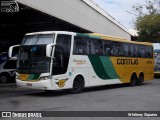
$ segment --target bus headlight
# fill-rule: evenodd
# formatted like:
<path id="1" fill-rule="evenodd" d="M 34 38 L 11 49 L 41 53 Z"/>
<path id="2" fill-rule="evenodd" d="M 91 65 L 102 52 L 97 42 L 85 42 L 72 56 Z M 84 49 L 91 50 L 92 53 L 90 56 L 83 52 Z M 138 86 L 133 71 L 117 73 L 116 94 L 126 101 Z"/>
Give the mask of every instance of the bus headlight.
<path id="1" fill-rule="evenodd" d="M 16 75 L 16 79 L 19 79 L 20 81 L 20 77 Z"/>
<path id="2" fill-rule="evenodd" d="M 40 77 L 39 80 L 47 80 L 51 78 L 48 76 L 42 76 L 44 77 Z"/>

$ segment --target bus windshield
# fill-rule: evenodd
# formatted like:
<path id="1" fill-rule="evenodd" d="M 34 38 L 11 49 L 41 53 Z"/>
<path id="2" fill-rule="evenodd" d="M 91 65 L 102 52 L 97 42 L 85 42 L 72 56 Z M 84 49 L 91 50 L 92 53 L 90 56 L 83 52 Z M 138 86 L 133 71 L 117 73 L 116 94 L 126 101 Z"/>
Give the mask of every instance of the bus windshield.
<path id="1" fill-rule="evenodd" d="M 54 35 L 52 34 L 48 35 L 37 35 L 25 36 L 25 38 L 24 38 L 21 46 L 19 51 L 19 55 L 17 63 L 17 72 L 24 74 L 28 74 L 33 73 L 31 74 L 41 73 L 45 73 L 49 72 L 50 64 L 50 58 L 47 58 L 46 55 L 46 45 L 52 43 L 53 43 L 53 39 Z"/>
<path id="2" fill-rule="evenodd" d="M 18 72 L 23 74 L 38 73 L 44 73 L 49 72 L 50 60 L 49 58 L 46 58 L 46 45 L 41 45 L 39 46 L 33 45 L 31 46 L 21 46 L 19 54 L 19 57 L 17 65 L 17 70 Z"/>

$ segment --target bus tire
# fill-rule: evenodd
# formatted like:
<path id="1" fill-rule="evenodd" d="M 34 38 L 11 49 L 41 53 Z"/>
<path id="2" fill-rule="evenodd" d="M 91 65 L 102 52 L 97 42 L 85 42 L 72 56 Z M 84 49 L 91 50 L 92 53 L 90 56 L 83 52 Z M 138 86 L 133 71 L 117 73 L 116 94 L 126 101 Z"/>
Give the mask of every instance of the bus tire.
<path id="1" fill-rule="evenodd" d="M 144 74 L 142 73 L 141 72 L 137 80 L 137 82 L 136 84 L 138 85 L 142 85 L 144 81 Z"/>
<path id="2" fill-rule="evenodd" d="M 135 73 L 134 72 L 131 76 L 130 81 L 130 86 L 135 86 L 137 81 L 137 77 Z"/>
<path id="3" fill-rule="evenodd" d="M 83 90 L 84 86 L 84 81 L 83 77 L 77 76 L 74 80 L 73 85 L 73 89 L 72 87 L 71 93 L 72 93 L 74 94 L 79 93 Z"/>
<path id="4" fill-rule="evenodd" d="M 1 75 L 0 73 L 0 83 L 8 83 L 10 78 L 10 75 L 6 73 L 2 73 Z"/>

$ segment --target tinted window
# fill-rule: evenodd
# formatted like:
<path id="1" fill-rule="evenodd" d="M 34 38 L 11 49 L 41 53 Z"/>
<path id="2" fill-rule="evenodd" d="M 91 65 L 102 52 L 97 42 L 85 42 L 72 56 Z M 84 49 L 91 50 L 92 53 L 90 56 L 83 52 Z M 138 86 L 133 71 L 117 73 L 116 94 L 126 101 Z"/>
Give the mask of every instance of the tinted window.
<path id="1" fill-rule="evenodd" d="M 71 36 L 69 35 L 61 35 L 61 34 L 57 36 L 57 38 L 56 42 L 58 46 L 63 47 L 65 53 L 68 54 L 70 53 L 71 43 Z"/>
<path id="2" fill-rule="evenodd" d="M 118 44 L 115 45 L 115 42 L 106 40 L 104 41 L 104 53 L 105 53 L 105 55 L 114 56 L 115 55 L 118 54 L 118 51 L 117 51 L 118 50 L 118 46 L 117 46 Z M 116 49 L 117 49 L 117 50 Z"/>
<path id="3" fill-rule="evenodd" d="M 146 46 L 146 57 L 151 58 L 153 57 L 153 48 L 149 46 Z"/>
<path id="4" fill-rule="evenodd" d="M 123 43 L 124 51 L 124 56 L 128 57 L 129 55 L 130 57 L 129 53 L 130 55 L 129 50 L 129 44 L 125 43 Z"/>
<path id="5" fill-rule="evenodd" d="M 81 37 L 77 37 L 76 35 L 74 43 L 74 54 L 83 55 L 89 54 L 90 53 L 90 49 L 88 48 L 90 48 L 90 44 L 88 40 L 88 38 Z"/>
<path id="6" fill-rule="evenodd" d="M 138 46 L 134 44 L 130 44 L 129 47 L 129 51 L 130 57 L 138 57 L 139 55 Z"/>
<path id="7" fill-rule="evenodd" d="M 70 55 L 71 43 L 71 36 L 69 35 L 58 35 L 57 38 L 56 42 L 57 44 L 55 48 L 55 52 L 54 55 L 55 59 L 53 60 L 53 64 L 52 75 L 65 74 L 67 70 L 69 62 Z"/>
<path id="8" fill-rule="evenodd" d="M 145 46 L 141 45 L 137 45 L 139 46 L 139 57 L 143 57 L 142 58 L 146 57 L 146 50 L 147 50 Z"/>
<path id="9" fill-rule="evenodd" d="M 119 56 L 125 56 L 125 49 L 127 50 L 126 53 L 128 51 L 128 47 L 124 45 L 126 44 L 124 43 L 119 43 Z"/>
<path id="10" fill-rule="evenodd" d="M 117 56 L 128 57 L 138 57 L 147 58 L 151 58 L 153 53 L 152 52 L 152 47 L 148 46 L 135 44 L 131 43 L 115 42 L 116 41 L 106 40 L 90 38 L 76 37 L 75 36 L 74 49 L 74 54 L 84 55 L 88 54 L 97 55 Z"/>
<path id="11" fill-rule="evenodd" d="M 103 47 L 102 40 L 92 39 L 91 42 L 91 54 L 94 55 L 102 55 L 103 53 Z"/>
<path id="12" fill-rule="evenodd" d="M 109 56 L 110 54 L 111 48 L 112 50 L 111 43 L 110 41 L 105 41 L 104 39 L 103 43 L 104 49 L 104 55 L 105 55 Z"/>

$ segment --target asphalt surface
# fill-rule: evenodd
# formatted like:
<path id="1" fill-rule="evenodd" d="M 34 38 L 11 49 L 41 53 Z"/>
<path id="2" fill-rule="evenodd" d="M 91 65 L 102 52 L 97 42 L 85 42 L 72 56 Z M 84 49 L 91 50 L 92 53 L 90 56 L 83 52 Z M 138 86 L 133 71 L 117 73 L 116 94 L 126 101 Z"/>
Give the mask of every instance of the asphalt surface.
<path id="1" fill-rule="evenodd" d="M 109 85 L 105 86 L 88 88 L 84 89 L 84 91 L 79 94 L 72 94 L 67 91 L 57 91 L 49 93 L 39 90 L 31 90 L 19 88 L 17 88 L 15 83 L 4 84 L 0 84 L 0 111 L 160 111 L 160 78 L 156 78 L 155 80 L 145 82 L 144 85 L 131 87 L 125 84 L 121 85 Z M 60 118 L 56 118 L 54 119 L 58 119 Z M 75 118 L 70 118 L 73 119 Z M 91 118 L 86 118 L 89 119 Z M 99 118 L 102 119 L 104 118 Z M 128 118 L 123 118 L 126 119 Z"/>

